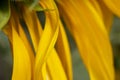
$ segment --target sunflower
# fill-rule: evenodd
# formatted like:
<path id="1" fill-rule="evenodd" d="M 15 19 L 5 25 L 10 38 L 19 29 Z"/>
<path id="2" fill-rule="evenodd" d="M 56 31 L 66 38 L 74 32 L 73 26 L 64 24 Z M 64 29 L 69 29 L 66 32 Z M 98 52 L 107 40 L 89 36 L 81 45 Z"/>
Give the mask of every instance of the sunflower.
<path id="1" fill-rule="evenodd" d="M 66 27 L 70 32 L 75 41 L 82 59 L 89 74 L 90 78 L 90 80 L 115 80 L 113 57 L 113 55 L 111 45 L 109 37 L 109 34 L 111 30 L 112 21 L 113 21 L 114 14 L 119 17 L 120 17 L 120 1 L 114 0 L 73 0 L 65 0 L 67 1 L 61 0 L 6 0 L 1 3 L 0 4 L 0 29 L 5 33 L 9 40 L 11 47 L 13 59 L 13 63 L 12 80 L 72 80 L 73 78 L 72 69 L 71 54 L 67 37 L 64 27 Z M 38 16 L 45 17 L 44 21 L 40 20 Z M 37 15 L 39 14 L 38 13 L 42 12 L 42 14 Z M 65 23 L 63 26 L 63 22 Z"/>

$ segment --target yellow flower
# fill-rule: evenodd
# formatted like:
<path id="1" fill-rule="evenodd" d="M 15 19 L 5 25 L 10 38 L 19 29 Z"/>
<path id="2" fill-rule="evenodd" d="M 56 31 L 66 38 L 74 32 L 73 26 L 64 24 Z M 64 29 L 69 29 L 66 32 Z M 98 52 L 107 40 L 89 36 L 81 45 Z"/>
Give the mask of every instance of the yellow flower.
<path id="1" fill-rule="evenodd" d="M 112 21 L 112 13 L 108 9 L 105 4 L 106 3 L 113 11 L 115 13 L 118 15 L 119 11 L 118 6 L 119 2 L 114 3 L 112 3 L 116 1 L 109 0 L 111 1 L 106 0 L 100 1 L 98 0 L 90 1 L 92 0 L 73 0 L 75 1 L 69 0 L 65 1 L 61 0 L 56 0 L 56 2 L 57 2 L 60 14 L 65 22 L 72 35 L 75 40 L 78 47 L 79 51 L 84 63 L 85 64 L 90 76 L 90 79 L 93 80 L 114 80 L 114 73 L 113 60 L 113 56 L 109 39 L 108 32 L 110 32 L 110 28 Z M 114 6 L 114 8 L 110 5 L 113 4 Z M 104 1 L 106 2 L 104 3 L 103 1 Z M 115 8 L 116 10 L 116 11 L 114 10 Z M 104 10 L 105 9 L 107 10 Z"/>
<path id="2" fill-rule="evenodd" d="M 8 22 L 6 27 L 3 30 L 8 37 L 10 41 L 13 54 L 13 67 L 12 80 L 44 80 L 48 79 L 55 80 L 58 78 L 59 80 L 63 80 L 72 79 L 72 74 L 71 59 L 69 47 L 67 41 L 68 43 L 65 32 L 61 23 L 60 20 L 57 8 L 53 0 L 45 0 L 47 1 L 41 0 L 38 5 L 41 5 L 45 11 L 44 10 L 46 19 L 45 20 L 45 25 L 43 30 L 42 27 L 42 26 L 37 16 L 36 11 L 28 9 L 30 8 L 26 6 L 25 7 L 23 3 L 18 3 L 18 6 L 11 5 L 11 16 L 9 22 Z M 32 42 L 32 45 L 30 42 L 27 33 L 26 35 L 26 31 L 23 27 L 23 25 L 21 25 L 20 20 L 24 21 L 27 27 L 30 38 Z M 15 7 L 19 8 L 18 9 L 17 11 Z M 22 13 L 17 13 L 20 11 Z M 55 46 L 55 42 L 56 44 L 56 49 Z M 33 49 L 32 47 L 33 45 Z"/>
<path id="3" fill-rule="evenodd" d="M 60 18 L 61 16 L 66 25 L 73 37 L 76 43 L 83 61 L 88 71 L 90 78 L 90 80 L 113 80 L 115 79 L 114 75 L 113 56 L 110 42 L 109 37 L 109 35 L 111 28 L 113 18 L 113 14 L 115 14 L 120 17 L 120 15 L 119 6 L 120 2 L 116 0 L 115 1 L 111 0 L 76 0 L 72 1 L 72 0 L 37 0 L 33 0 L 33 2 L 28 3 L 26 2 L 28 1 L 24 0 L 19 2 L 15 1 L 11 2 L 11 4 L 8 3 L 7 9 L 8 11 L 6 15 L 8 15 L 6 19 L 2 22 L 0 22 L 0 29 L 4 26 L 6 26 L 2 29 L 6 35 L 7 35 L 10 42 L 13 55 L 13 65 L 12 80 L 71 80 L 73 79 L 72 70 L 71 58 L 69 46 L 64 28 Z M 38 19 L 36 8 L 39 9 L 44 12 L 45 20 L 45 25 L 40 24 L 43 23 Z M 21 22 L 22 21 L 26 24 L 22 26 Z M 3 10 L 0 8 L 1 10 L 0 14 Z M 0 15 L 1 21 L 2 19 Z M 4 15 L 3 13 L 1 14 Z"/>

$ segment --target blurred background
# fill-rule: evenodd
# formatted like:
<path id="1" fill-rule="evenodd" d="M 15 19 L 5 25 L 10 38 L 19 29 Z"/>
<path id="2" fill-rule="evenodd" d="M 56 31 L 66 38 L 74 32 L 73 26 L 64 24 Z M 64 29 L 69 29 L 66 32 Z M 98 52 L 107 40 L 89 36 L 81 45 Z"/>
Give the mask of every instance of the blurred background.
<path id="1" fill-rule="evenodd" d="M 11 79 L 12 67 L 12 56 L 9 43 L 7 37 L 2 33 L 4 32 L 0 31 L 0 80 L 11 80 L 10 77 Z M 80 58 L 79 54 L 74 41 L 71 37 L 72 36 L 68 33 L 67 32 L 68 36 L 70 45 L 72 58 L 73 72 L 74 80 L 89 80 L 89 76 L 85 68 L 84 64 L 83 64 L 81 59 Z M 113 48 L 114 59 L 114 63 L 116 64 L 114 64 L 116 72 L 116 80 L 120 80 L 120 76 L 119 78 L 120 74 L 120 19 L 116 18 L 115 18 L 113 23 L 112 30 L 110 36 L 111 43 Z"/>

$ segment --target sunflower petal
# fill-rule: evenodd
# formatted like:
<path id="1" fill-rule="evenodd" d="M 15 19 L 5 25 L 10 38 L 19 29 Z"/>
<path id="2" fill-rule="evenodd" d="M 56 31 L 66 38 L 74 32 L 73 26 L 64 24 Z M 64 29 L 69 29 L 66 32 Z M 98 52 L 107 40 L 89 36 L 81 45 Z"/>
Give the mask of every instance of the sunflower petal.
<path id="1" fill-rule="evenodd" d="M 19 32 L 21 40 L 23 41 L 28 52 L 30 57 L 31 66 L 32 74 L 33 75 L 34 68 L 34 64 L 35 58 L 33 50 L 29 42 L 25 33 L 20 24 L 19 25 L 19 30 L 20 34 Z M 31 76 L 32 78 L 33 80 L 33 76 Z"/>
<path id="2" fill-rule="evenodd" d="M 23 28 L 20 23 L 18 15 L 14 12 L 16 11 L 12 11 L 12 14 L 14 14 L 14 17 L 16 25 L 15 28 L 16 28 L 21 39 L 24 43 L 26 48 L 27 48 L 28 51 L 31 58 L 31 62 L 32 66 L 33 66 L 35 59 L 34 53 L 31 45 L 28 39 L 27 38 L 25 31 L 24 32 Z"/>
<path id="3" fill-rule="evenodd" d="M 113 13 L 119 17 L 120 17 L 120 0 L 103 0 L 103 1 L 106 5 Z"/>
<path id="4" fill-rule="evenodd" d="M 39 41 L 41 33 L 40 34 L 41 30 L 41 28 L 40 30 L 41 26 L 35 12 L 33 11 L 29 11 L 25 6 L 24 8 L 24 12 L 25 12 L 23 16 L 24 16 L 25 23 L 27 24 L 27 27 L 29 31 L 31 39 L 32 39 L 33 46 L 35 50 L 35 52 L 37 52 Z"/>
<path id="5" fill-rule="evenodd" d="M 43 79 L 42 80 L 50 80 L 50 76 L 49 76 L 46 63 L 44 63 L 42 67 L 42 73 Z M 42 79 L 38 79 L 40 80 Z"/>
<path id="6" fill-rule="evenodd" d="M 13 61 L 13 65 L 14 63 L 13 69 L 12 80 L 30 80 L 31 78 L 31 64 L 29 54 L 23 42 L 18 35 L 14 28 L 12 27 L 13 34 L 12 32 L 13 36 L 13 58 L 14 56 Z"/>
<path id="7" fill-rule="evenodd" d="M 20 38 L 14 27 L 13 26 L 15 25 L 10 24 L 12 25 L 8 27 L 12 27 L 12 31 L 11 29 L 12 35 L 12 39 L 13 53 L 13 69 L 12 80 L 17 80 L 15 79 L 20 80 L 30 80 L 31 78 L 31 64 L 29 54 L 27 51 L 27 50 L 23 42 Z M 11 21 L 12 23 L 15 21 Z M 29 69 L 28 67 L 29 65 Z"/>
<path id="8" fill-rule="evenodd" d="M 65 31 L 61 22 L 58 24 L 60 24 L 60 28 L 58 38 L 56 44 L 56 50 L 59 56 L 65 71 L 67 76 L 69 80 L 72 80 L 72 70 L 71 57 L 70 51 L 69 47 L 68 42 Z"/>
<path id="9" fill-rule="evenodd" d="M 85 0 L 73 0 L 75 1 L 69 0 L 65 1 L 61 0 L 58 0 L 57 2 L 61 15 L 63 18 L 75 40 L 78 47 L 79 51 L 84 63 L 85 63 L 86 67 L 88 70 L 90 77 L 91 80 L 102 80 L 100 79 L 109 80 L 114 80 L 114 76 L 113 59 L 112 52 L 108 35 L 101 17 L 99 15 L 96 11 L 96 10 L 92 4 L 91 4 L 89 0 L 83 1 Z"/>
<path id="10" fill-rule="evenodd" d="M 51 54 L 50 54 L 48 59 L 47 60 L 47 66 L 48 72 L 50 76 L 51 80 L 57 80 L 55 79 L 60 80 L 67 80 L 67 78 L 64 70 L 58 55 L 57 54 L 57 53 L 54 48 L 51 52 Z"/>
<path id="11" fill-rule="evenodd" d="M 55 9 L 55 10 L 51 11 L 45 11 L 46 19 L 45 27 L 40 39 L 37 53 L 36 57 L 35 66 L 35 80 L 38 80 L 42 78 L 41 72 L 41 68 L 44 63 L 46 62 L 47 58 L 49 55 L 52 49 L 54 49 L 54 46 L 57 39 L 59 28 L 58 23 L 58 19 L 59 15 L 58 17 L 58 12 L 56 11 L 55 6 L 55 2 L 54 4 L 53 0 L 47 0 L 47 2 L 43 0 L 41 0 L 40 3 L 41 4 L 43 8 Z"/>
<path id="12" fill-rule="evenodd" d="M 107 7 L 103 2 L 102 0 L 98 0 L 98 2 L 100 6 L 102 12 L 103 18 L 104 23 L 106 28 L 108 32 L 109 33 L 110 33 L 112 25 L 113 19 L 113 14 Z"/>
<path id="13" fill-rule="evenodd" d="M 90 2 L 95 9 L 97 13 L 98 11 L 98 13 L 102 19 L 102 11 L 99 4 L 97 0 L 90 0 Z"/>

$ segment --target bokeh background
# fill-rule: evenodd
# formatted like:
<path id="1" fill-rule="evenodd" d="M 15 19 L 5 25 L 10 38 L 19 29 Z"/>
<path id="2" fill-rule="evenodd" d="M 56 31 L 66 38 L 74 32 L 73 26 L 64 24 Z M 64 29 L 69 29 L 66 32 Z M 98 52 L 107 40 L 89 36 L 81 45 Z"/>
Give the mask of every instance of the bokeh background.
<path id="1" fill-rule="evenodd" d="M 10 48 L 9 42 L 7 38 L 1 30 L 0 33 L 0 80 L 11 80 L 10 77 L 11 79 L 12 67 L 12 54 Z M 69 38 L 70 47 L 72 54 L 71 52 L 72 58 L 73 72 L 74 80 L 89 80 L 89 76 L 87 70 L 85 68 L 84 64 L 83 64 L 81 59 L 80 57 L 74 41 L 71 37 L 71 36 L 67 30 L 68 40 Z M 119 19 L 115 17 L 113 23 L 112 29 L 110 34 L 110 38 L 113 49 L 114 59 L 114 63 L 116 64 L 114 64 L 116 72 L 116 76 L 117 76 L 116 80 L 120 80 L 120 76 L 119 78 L 120 74 L 120 19 Z"/>

